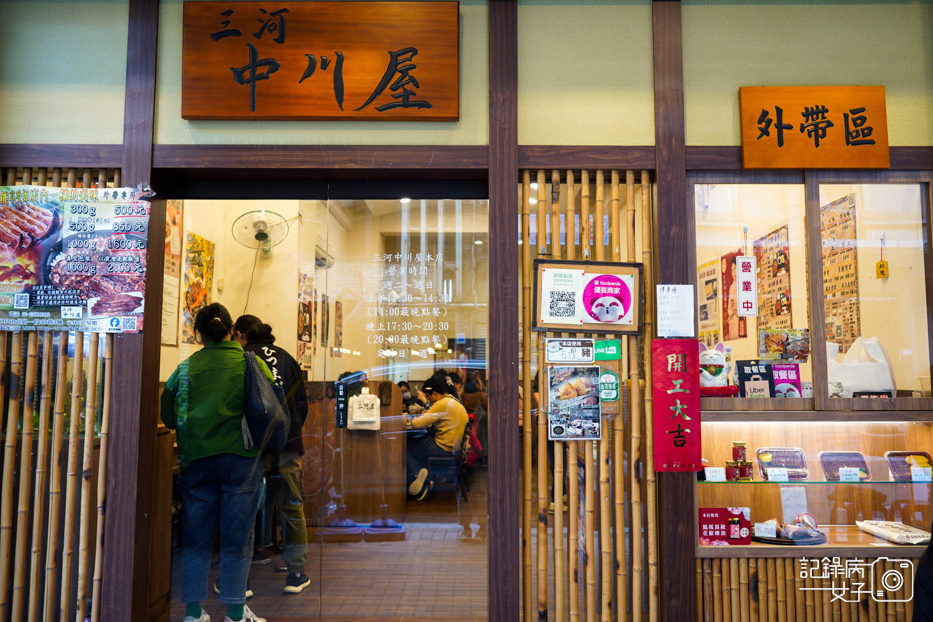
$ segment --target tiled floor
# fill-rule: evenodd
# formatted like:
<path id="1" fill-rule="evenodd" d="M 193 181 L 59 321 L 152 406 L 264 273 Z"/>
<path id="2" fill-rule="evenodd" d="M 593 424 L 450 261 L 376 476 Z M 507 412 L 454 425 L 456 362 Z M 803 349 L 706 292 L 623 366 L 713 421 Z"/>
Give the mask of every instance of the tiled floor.
<path id="1" fill-rule="evenodd" d="M 256 595 L 247 603 L 255 613 L 273 622 L 324 621 L 328 622 L 405 621 L 481 622 L 487 620 L 487 555 L 485 543 L 459 541 L 461 529 L 452 495 L 445 495 L 425 503 L 410 502 L 405 526 L 406 540 L 397 542 L 310 543 L 306 572 L 311 578 L 312 584 L 299 595 L 283 594 L 286 574 L 274 572 L 274 565 L 252 566 L 250 574 L 250 585 Z M 184 604 L 180 602 L 179 549 L 173 550 L 173 574 L 171 620 L 180 622 L 184 616 Z M 476 516 L 486 516 L 485 482 L 475 478 L 470 496 Z M 216 622 L 223 621 L 224 606 L 212 592 L 202 605 Z M 210 574 L 211 584 L 219 575 L 219 557 L 215 555 Z M 479 523 L 474 522 L 471 529 L 476 533 Z"/>

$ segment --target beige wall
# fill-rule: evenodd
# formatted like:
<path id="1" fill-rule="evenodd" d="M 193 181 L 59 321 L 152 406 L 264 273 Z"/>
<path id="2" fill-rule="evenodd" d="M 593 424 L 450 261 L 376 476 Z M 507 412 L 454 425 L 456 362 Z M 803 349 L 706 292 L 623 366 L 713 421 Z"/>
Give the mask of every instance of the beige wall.
<path id="1" fill-rule="evenodd" d="M 519 62 L 518 139 L 520 144 L 575 145 L 654 145 L 654 115 L 652 53 L 652 22 L 650 0 L 593 0 L 586 2 L 551 0 L 525 0 L 519 2 L 518 21 Z"/>
<path id="2" fill-rule="evenodd" d="M 478 0 L 460 0 L 461 36 L 460 120 L 456 122 L 409 123 L 393 122 L 304 122 L 185 121 L 181 117 L 182 0 L 162 0 L 160 13 L 155 140 L 157 144 L 303 144 L 348 145 L 486 144 L 488 140 L 488 32 L 486 3 Z"/>
<path id="3" fill-rule="evenodd" d="M 781 0 L 747 3 L 724 2 L 720 0 L 685 0 L 683 7 L 683 38 L 686 134 L 687 145 L 740 145 L 738 88 L 744 86 L 885 85 L 890 146 L 933 145 L 933 3 L 929 0 L 848 3 Z"/>
<path id="4" fill-rule="evenodd" d="M 128 0 L 2 0 L 0 8 L 0 143 L 55 143 L 120 144 L 123 139 L 123 125 L 128 9 Z"/>

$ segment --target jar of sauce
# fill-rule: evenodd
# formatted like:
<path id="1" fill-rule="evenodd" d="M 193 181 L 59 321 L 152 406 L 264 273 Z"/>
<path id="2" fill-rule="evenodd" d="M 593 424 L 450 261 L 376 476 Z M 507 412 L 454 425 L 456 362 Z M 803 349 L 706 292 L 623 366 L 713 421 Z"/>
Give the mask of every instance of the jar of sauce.
<path id="1" fill-rule="evenodd" d="M 738 462 L 734 461 L 727 461 L 725 469 L 726 481 L 739 481 L 740 474 Z"/>
<path id="2" fill-rule="evenodd" d="M 736 517 L 728 518 L 728 539 L 741 539 L 741 528 L 740 519 Z"/>
<path id="3" fill-rule="evenodd" d="M 732 459 L 740 463 L 745 461 L 747 455 L 745 442 L 733 442 L 732 455 Z"/>
<path id="4" fill-rule="evenodd" d="M 739 481 L 745 482 L 749 482 L 753 481 L 753 463 L 749 461 L 743 461 L 738 463 L 739 473 Z"/>

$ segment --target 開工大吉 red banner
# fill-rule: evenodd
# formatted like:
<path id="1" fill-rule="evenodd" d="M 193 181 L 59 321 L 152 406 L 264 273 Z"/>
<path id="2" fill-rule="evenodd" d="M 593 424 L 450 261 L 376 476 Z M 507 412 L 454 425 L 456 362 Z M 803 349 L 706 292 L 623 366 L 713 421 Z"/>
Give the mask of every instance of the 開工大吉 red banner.
<path id="1" fill-rule="evenodd" d="M 698 341 L 694 339 L 655 339 L 652 343 L 652 354 L 654 421 L 654 467 L 656 471 L 682 471 L 691 472 L 701 470 L 701 415 L 699 381 Z"/>

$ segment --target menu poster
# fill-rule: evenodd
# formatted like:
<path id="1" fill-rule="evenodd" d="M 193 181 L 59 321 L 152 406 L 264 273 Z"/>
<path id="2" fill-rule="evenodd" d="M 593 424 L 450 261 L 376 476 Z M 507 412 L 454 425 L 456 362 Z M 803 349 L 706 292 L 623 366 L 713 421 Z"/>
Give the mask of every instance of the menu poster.
<path id="1" fill-rule="evenodd" d="M 308 370 L 312 369 L 314 352 L 312 339 L 313 339 L 312 299 L 313 295 L 313 277 L 305 273 L 299 273 L 299 280 L 297 343 L 297 360 L 302 369 Z"/>
<path id="2" fill-rule="evenodd" d="M 840 344 L 839 352 L 844 353 L 861 334 L 857 258 L 856 195 L 853 193 L 820 207 L 824 293 L 825 303 L 825 327 L 827 341 Z"/>
<path id="3" fill-rule="evenodd" d="M 165 242 L 164 253 L 162 318 L 161 337 L 161 345 L 178 346 L 179 340 L 178 328 L 179 320 L 179 292 L 181 283 L 182 263 L 183 200 L 166 200 L 166 209 Z"/>
<path id="4" fill-rule="evenodd" d="M 747 337 L 746 318 L 739 316 L 738 275 L 737 271 L 736 258 L 743 255 L 742 250 L 737 250 L 722 256 L 720 263 L 722 279 L 722 305 L 723 327 L 723 342 Z"/>
<path id="5" fill-rule="evenodd" d="M 600 368 L 596 366 L 557 366 L 553 365 L 548 367 L 548 430 L 549 440 L 596 440 L 601 438 L 600 379 Z"/>
<path id="6" fill-rule="evenodd" d="M 214 243 L 194 233 L 187 233 L 186 240 L 184 282 L 184 293 L 182 319 L 182 343 L 197 344 L 196 336 L 194 332 L 194 321 L 198 310 L 212 303 L 212 287 L 214 264 Z"/>
<path id="7" fill-rule="evenodd" d="M 699 542 L 700 546 L 746 546 L 751 544 L 750 507 L 730 507 L 728 508 L 699 508 L 698 513 Z"/>
<path id="8" fill-rule="evenodd" d="M 37 186 L 0 186 L 0 328 L 18 330 L 73 330 L 91 332 L 138 332 L 142 330 L 150 202 L 139 199 L 137 191 L 130 188 L 52 188 Z"/>
<path id="9" fill-rule="evenodd" d="M 759 302 L 758 329 L 789 329 L 791 325 L 791 297 L 788 226 L 785 225 L 754 241 L 753 247 L 758 269 L 758 298 Z"/>
<path id="10" fill-rule="evenodd" d="M 740 393 L 740 397 L 761 398 L 774 397 L 774 380 L 772 368 L 767 362 L 759 360 L 738 360 L 736 364 L 736 371 Z"/>
<path id="11" fill-rule="evenodd" d="M 809 329 L 763 329 L 759 331 L 759 357 L 764 360 L 781 361 L 779 360 L 807 363 L 810 352 L 810 340 Z"/>
<path id="12" fill-rule="evenodd" d="M 697 288 L 697 305 L 699 325 L 699 339 L 708 347 L 712 347 L 721 341 L 720 328 L 719 283 L 718 261 L 714 260 L 703 265 L 698 268 Z"/>
<path id="13" fill-rule="evenodd" d="M 701 447 L 701 418 L 699 376 L 699 351 L 696 339 L 654 339 L 652 343 L 652 392 L 654 403 L 654 427 L 653 431 L 655 448 L 654 465 L 656 471 L 698 472 L 702 470 Z"/>

